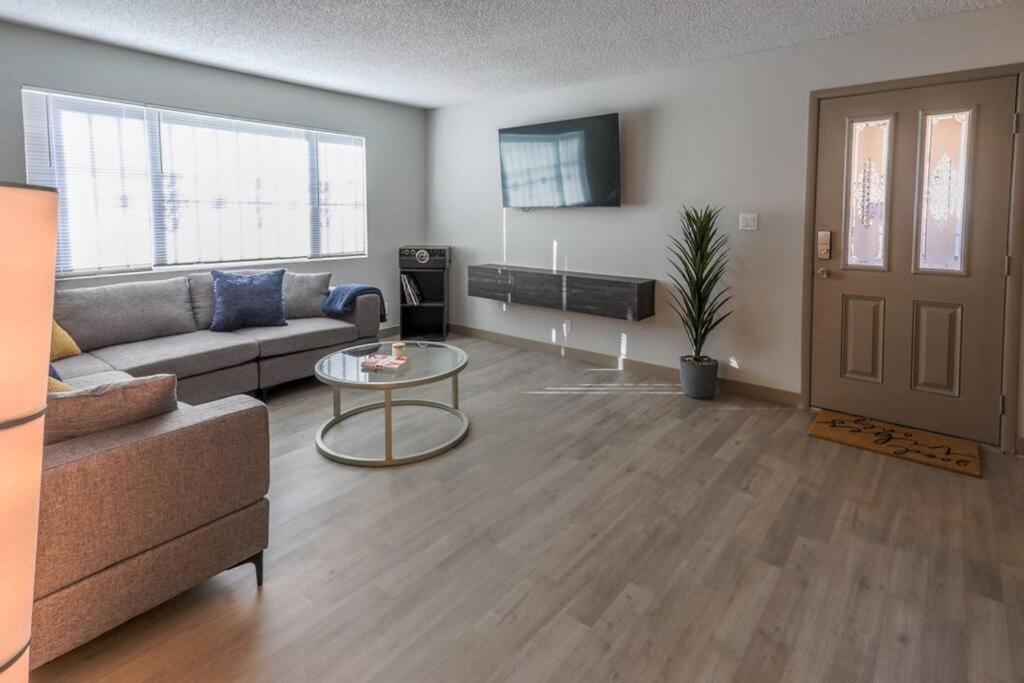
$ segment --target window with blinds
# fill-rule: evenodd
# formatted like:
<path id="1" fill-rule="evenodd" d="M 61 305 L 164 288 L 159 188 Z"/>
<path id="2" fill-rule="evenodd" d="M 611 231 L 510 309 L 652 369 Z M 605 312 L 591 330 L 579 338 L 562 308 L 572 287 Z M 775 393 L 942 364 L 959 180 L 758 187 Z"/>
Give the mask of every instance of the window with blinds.
<path id="1" fill-rule="evenodd" d="M 58 275 L 147 270 L 162 266 L 359 255 L 367 253 L 365 140 L 360 137 L 24 89 L 23 98 L 28 183 L 58 188 L 60 193 Z"/>

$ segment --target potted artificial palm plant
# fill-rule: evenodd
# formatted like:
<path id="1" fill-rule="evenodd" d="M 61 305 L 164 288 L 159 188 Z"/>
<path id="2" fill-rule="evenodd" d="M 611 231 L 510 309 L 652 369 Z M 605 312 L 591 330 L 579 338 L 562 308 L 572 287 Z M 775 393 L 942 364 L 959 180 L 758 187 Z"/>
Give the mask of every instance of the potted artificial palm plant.
<path id="1" fill-rule="evenodd" d="M 729 253 L 726 235 L 719 235 L 715 224 L 723 208 L 706 206 L 702 209 L 684 206 L 680 214 L 681 237 L 670 235 L 669 260 L 672 270 L 668 273 L 673 285 L 669 289 L 672 298 L 670 305 L 679 317 L 692 349 L 692 354 L 680 356 L 680 379 L 683 392 L 686 396 L 697 399 L 711 399 L 717 390 L 718 361 L 702 353 L 710 333 L 732 312 L 723 309 L 731 298 L 728 287 L 722 285 L 727 266 Z"/>

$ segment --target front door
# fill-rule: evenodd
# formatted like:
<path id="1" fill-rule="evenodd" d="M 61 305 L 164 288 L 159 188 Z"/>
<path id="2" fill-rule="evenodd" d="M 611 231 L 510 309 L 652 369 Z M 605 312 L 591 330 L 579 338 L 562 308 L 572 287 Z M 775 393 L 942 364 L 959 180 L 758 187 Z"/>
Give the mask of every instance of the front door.
<path id="1" fill-rule="evenodd" d="M 1013 138 L 1018 80 L 1014 76 L 829 99 L 820 101 L 815 220 L 811 366 L 811 404 L 821 407 L 996 444 L 1000 436 L 1003 336 Z"/>

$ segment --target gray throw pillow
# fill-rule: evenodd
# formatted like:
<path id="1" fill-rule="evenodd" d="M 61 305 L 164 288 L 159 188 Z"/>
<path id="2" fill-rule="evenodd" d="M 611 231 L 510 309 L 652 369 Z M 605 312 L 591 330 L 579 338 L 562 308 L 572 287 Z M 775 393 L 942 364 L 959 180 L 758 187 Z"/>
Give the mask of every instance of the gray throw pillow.
<path id="1" fill-rule="evenodd" d="M 210 272 L 193 274 L 188 277 L 188 285 L 192 311 L 197 329 L 209 329 L 213 318 L 215 303 L 212 274 Z"/>
<path id="2" fill-rule="evenodd" d="M 330 290 L 331 273 L 321 273 L 311 274 L 287 272 L 284 280 L 285 314 L 288 319 L 293 319 L 315 317 L 321 317 L 325 316 L 321 307 Z"/>
<path id="3" fill-rule="evenodd" d="M 48 395 L 44 432 L 44 440 L 47 445 L 129 424 L 172 411 L 177 408 L 176 377 L 167 373 L 116 382 L 70 392 L 52 393 Z"/>

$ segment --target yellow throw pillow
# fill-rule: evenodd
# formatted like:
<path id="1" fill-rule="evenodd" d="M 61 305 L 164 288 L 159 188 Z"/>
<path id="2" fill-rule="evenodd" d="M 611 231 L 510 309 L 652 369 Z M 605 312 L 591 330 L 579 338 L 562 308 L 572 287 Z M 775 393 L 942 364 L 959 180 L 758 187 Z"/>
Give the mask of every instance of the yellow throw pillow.
<path id="1" fill-rule="evenodd" d="M 47 393 L 60 393 L 74 391 L 75 388 L 53 377 L 48 377 L 48 384 Z"/>
<path id="2" fill-rule="evenodd" d="M 73 356 L 80 355 L 82 352 L 78 345 L 66 331 L 54 321 L 52 326 L 51 345 L 50 362 Z"/>

